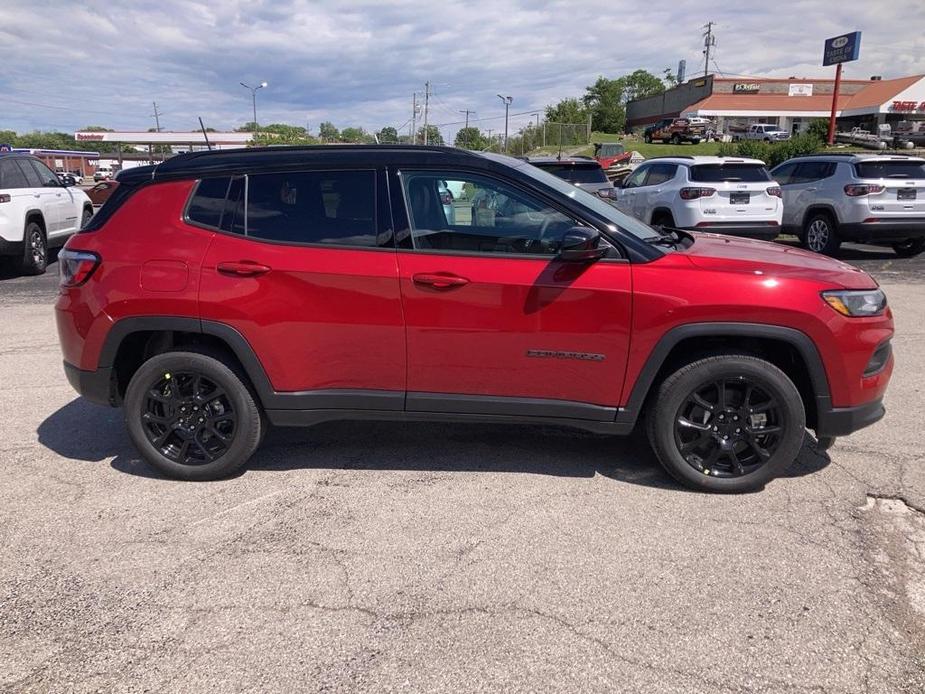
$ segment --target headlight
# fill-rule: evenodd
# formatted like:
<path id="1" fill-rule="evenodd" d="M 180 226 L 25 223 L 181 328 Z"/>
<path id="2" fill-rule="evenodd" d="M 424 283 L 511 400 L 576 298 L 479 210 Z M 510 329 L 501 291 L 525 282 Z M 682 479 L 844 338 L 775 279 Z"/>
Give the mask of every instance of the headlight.
<path id="1" fill-rule="evenodd" d="M 822 297 L 831 307 L 843 315 L 852 317 L 875 316 L 883 313 L 887 305 L 886 295 L 880 290 L 839 290 L 822 292 Z"/>

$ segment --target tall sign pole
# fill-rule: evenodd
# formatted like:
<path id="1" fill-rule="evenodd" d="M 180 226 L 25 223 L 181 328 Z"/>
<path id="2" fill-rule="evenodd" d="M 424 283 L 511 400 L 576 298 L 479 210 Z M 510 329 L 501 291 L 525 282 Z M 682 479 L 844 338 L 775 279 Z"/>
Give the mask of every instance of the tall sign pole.
<path id="1" fill-rule="evenodd" d="M 837 65 L 827 137 L 827 145 L 834 144 L 837 104 L 839 95 L 843 63 L 857 60 L 859 56 L 861 36 L 861 31 L 851 33 L 827 39 L 824 46 L 823 66 Z"/>

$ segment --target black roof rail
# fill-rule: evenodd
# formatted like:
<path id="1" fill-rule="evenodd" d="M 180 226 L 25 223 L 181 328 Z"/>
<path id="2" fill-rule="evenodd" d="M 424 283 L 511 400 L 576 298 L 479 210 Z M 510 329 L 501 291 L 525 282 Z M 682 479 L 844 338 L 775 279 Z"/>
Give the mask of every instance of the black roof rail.
<path id="1" fill-rule="evenodd" d="M 668 158 L 675 159 L 687 159 L 694 160 L 695 156 L 693 155 L 659 155 L 647 158 L 645 161 L 650 161 L 658 159 L 664 159 Z"/>

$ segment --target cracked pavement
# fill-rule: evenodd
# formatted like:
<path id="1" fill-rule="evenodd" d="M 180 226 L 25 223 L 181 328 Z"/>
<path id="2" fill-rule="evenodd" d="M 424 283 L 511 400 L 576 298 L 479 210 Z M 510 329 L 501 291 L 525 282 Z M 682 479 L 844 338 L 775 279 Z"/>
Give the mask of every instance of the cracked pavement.
<path id="1" fill-rule="evenodd" d="M 918 428 L 925 377 L 924 283 L 892 260 L 869 259 L 885 264 L 883 280 L 897 320 L 896 367 L 884 421 L 818 454 L 810 437 L 790 473 L 754 495 L 712 496 L 686 491 L 670 481 L 637 438 L 611 439 L 555 428 L 436 424 L 330 423 L 306 430 L 272 430 L 245 474 L 215 484 L 161 480 L 132 450 L 118 411 L 96 407 L 76 398 L 63 376 L 51 308 L 54 277 L 9 279 L 0 286 L 0 692 L 91 691 L 336 691 L 923 692 L 925 686 L 925 460 Z"/>

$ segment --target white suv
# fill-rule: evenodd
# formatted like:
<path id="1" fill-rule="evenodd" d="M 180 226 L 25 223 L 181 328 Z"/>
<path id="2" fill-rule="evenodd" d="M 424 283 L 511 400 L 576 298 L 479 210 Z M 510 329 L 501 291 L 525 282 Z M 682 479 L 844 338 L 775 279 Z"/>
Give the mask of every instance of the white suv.
<path id="1" fill-rule="evenodd" d="M 28 154 L 15 153 L 0 153 L 0 256 L 13 256 L 24 274 L 42 274 L 46 269 L 49 247 L 59 247 L 93 215 L 92 203 L 82 190 L 62 185 L 57 176 L 39 160 Z"/>
<path id="2" fill-rule="evenodd" d="M 618 208 L 649 224 L 772 240 L 779 234 L 783 211 L 780 188 L 772 179 L 761 160 L 712 156 L 670 156 L 650 159 L 641 164 L 615 191 L 615 203 Z"/>
<path id="3" fill-rule="evenodd" d="M 781 186 L 785 205 L 784 230 L 799 236 L 805 247 L 813 251 L 830 255 L 835 254 L 843 240 L 891 246 L 902 257 L 915 256 L 925 251 L 925 159 L 912 156 L 846 153 L 813 155 L 791 159 L 773 169 L 772 174 Z"/>

